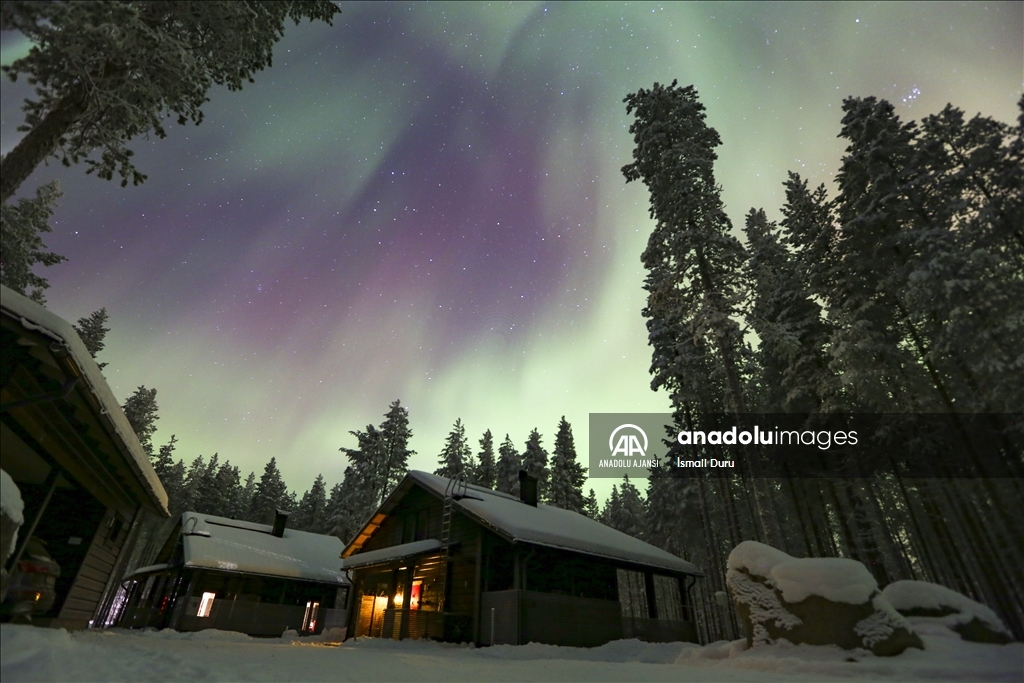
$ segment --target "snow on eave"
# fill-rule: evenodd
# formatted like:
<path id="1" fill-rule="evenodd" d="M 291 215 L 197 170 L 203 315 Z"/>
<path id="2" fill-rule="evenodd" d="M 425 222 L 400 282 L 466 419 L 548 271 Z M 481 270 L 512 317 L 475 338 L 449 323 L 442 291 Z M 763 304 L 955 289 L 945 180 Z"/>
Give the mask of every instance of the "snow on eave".
<path id="1" fill-rule="evenodd" d="M 64 346 L 69 354 L 68 360 L 86 386 L 79 387 L 92 394 L 99 406 L 98 422 L 107 430 L 115 444 L 119 446 L 129 465 L 156 510 L 166 517 L 170 516 L 167 493 L 102 373 L 71 324 L 28 298 L 5 286 L 0 285 L 0 310 L 7 316 L 18 321 L 26 329 L 37 332 Z"/>
<path id="2" fill-rule="evenodd" d="M 184 565 L 188 567 L 343 585 L 349 583 L 337 564 L 343 542 L 333 536 L 285 528 L 283 537 L 273 536 L 271 526 L 186 511 L 181 517 L 184 555 Z"/>
<path id="3" fill-rule="evenodd" d="M 427 539 L 411 542 L 355 554 L 341 560 L 341 567 L 343 571 L 396 561 L 430 553 L 441 549 L 442 545 L 441 541 L 437 539 Z"/>

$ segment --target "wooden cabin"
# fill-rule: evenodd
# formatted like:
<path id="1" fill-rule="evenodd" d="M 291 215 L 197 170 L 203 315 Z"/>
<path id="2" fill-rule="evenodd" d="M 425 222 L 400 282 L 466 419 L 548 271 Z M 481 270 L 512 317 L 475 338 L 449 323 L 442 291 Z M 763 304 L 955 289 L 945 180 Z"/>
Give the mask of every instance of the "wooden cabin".
<path id="1" fill-rule="evenodd" d="M 689 591 L 702 572 L 693 564 L 578 513 L 536 503 L 536 482 L 523 472 L 520 498 L 419 471 L 411 471 L 344 550 L 342 565 L 353 585 L 348 634 L 356 637 L 431 638 L 482 645 L 536 642 L 572 646 L 596 646 L 622 637 L 654 641 L 697 641 Z"/>
<path id="2" fill-rule="evenodd" d="M 336 537 L 285 528 L 288 514 L 279 510 L 273 526 L 186 511 L 156 559 L 157 564 L 138 569 L 126 577 L 116 626 L 128 628 L 172 628 L 179 631 L 197 631 L 211 628 L 240 632 L 255 636 L 280 636 L 289 628 L 303 635 L 319 634 L 326 628 L 346 628 L 349 583 L 337 565 L 344 544 Z"/>
<path id="3" fill-rule="evenodd" d="M 72 629 L 86 628 L 106 609 L 117 585 L 134 531 L 145 515 L 168 516 L 167 495 L 127 419 L 93 359 L 70 323 L 7 287 L 0 287 L 0 463 L 16 484 L 24 504 L 24 522 L 17 535 L 18 544 L 6 561 L 5 598 L 22 591 L 13 588 L 50 563 L 31 560 L 46 553 L 60 568 L 53 588 L 44 581 L 50 608 L 32 610 L 32 623 Z"/>

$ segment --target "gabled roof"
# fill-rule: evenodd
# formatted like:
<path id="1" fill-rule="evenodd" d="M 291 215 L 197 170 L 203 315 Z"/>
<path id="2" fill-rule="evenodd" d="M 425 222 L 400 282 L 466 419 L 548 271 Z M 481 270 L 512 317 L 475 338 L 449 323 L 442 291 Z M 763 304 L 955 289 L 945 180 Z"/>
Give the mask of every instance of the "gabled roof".
<path id="1" fill-rule="evenodd" d="M 336 537 L 285 528 L 282 538 L 273 536 L 271 526 L 192 512 L 184 512 L 181 519 L 185 566 L 340 584 L 349 583 L 340 568 L 338 559 L 344 544 Z"/>
<path id="2" fill-rule="evenodd" d="M 0 286 L 0 304 L 4 329 L 18 334 L 17 345 L 27 349 L 43 370 L 40 378 L 21 371 L 3 388 L 5 409 L 35 438 L 51 436 L 52 454 L 60 466 L 107 505 L 119 509 L 130 518 L 139 504 L 169 517 L 167 494 L 139 441 L 100 370 L 71 324 L 28 298 L 4 286 Z M 65 418 L 59 418 L 48 407 L 56 398 L 38 386 L 40 379 L 63 384 L 69 389 L 59 397 L 86 429 L 83 434 Z M 75 379 L 77 384 L 64 384 Z"/>
<path id="3" fill-rule="evenodd" d="M 581 514 L 543 504 L 533 507 L 510 495 L 469 484 L 465 497 L 453 501 L 453 508 L 509 541 L 565 550 L 624 563 L 703 577 L 702 571 L 691 563 Z M 344 551 L 343 557 L 354 559 L 361 547 L 406 494 L 416 485 L 443 500 L 450 479 L 420 471 L 411 471 Z"/>

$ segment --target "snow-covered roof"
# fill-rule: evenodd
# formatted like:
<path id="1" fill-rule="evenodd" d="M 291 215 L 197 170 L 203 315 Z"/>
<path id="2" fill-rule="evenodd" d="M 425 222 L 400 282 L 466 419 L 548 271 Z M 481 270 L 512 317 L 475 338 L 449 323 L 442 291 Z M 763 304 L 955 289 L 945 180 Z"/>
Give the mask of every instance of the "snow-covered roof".
<path id="1" fill-rule="evenodd" d="M 185 566 L 341 584 L 348 583 L 337 560 L 344 546 L 337 537 L 285 528 L 283 538 L 272 535 L 272 526 L 185 511 L 182 516 L 182 528 Z"/>
<path id="2" fill-rule="evenodd" d="M 478 486 L 468 485 L 465 497 L 454 501 L 455 508 L 513 543 L 525 543 L 570 551 L 636 565 L 701 576 L 703 572 L 693 564 L 667 552 L 605 525 L 582 514 L 543 504 L 536 507 L 523 503 L 516 497 Z M 413 469 L 380 509 L 367 523 L 368 527 L 380 524 L 381 513 L 392 509 L 414 484 L 443 499 L 450 479 Z M 354 559 L 359 548 L 368 536 L 365 529 L 346 549 L 345 556 Z"/>
<path id="3" fill-rule="evenodd" d="M 0 307 L 5 315 L 20 321 L 22 326 L 51 339 L 65 348 L 73 365 L 80 373 L 80 378 L 99 405 L 99 413 L 106 418 L 104 426 L 122 451 L 136 478 L 140 482 L 157 510 L 168 516 L 168 496 L 129 422 L 96 363 L 71 324 L 28 298 L 5 286 L 0 286 Z"/>
<path id="4" fill-rule="evenodd" d="M 442 545 L 441 541 L 437 539 L 426 539 L 357 554 L 341 560 L 341 568 L 345 570 L 405 559 L 429 553 L 440 549 Z"/>

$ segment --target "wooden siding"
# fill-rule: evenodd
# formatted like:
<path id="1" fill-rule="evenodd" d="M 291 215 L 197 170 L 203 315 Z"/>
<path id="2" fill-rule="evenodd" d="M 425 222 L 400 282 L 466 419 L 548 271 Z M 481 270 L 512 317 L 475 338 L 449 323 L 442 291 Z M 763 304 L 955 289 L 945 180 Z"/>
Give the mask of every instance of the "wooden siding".
<path id="1" fill-rule="evenodd" d="M 127 534 L 120 531 L 112 538 L 111 531 L 116 525 L 117 513 L 113 508 L 108 508 L 98 526 L 66 599 L 51 626 L 69 629 L 87 629 L 109 579 Z"/>
<path id="2" fill-rule="evenodd" d="M 622 637 L 622 624 L 618 602 L 520 590 L 507 590 L 482 593 L 480 644 L 525 644 L 531 642 L 578 647 L 594 647 Z M 494 628 L 491 633 L 492 611 Z"/>
<path id="3" fill-rule="evenodd" d="M 477 546 L 480 538 L 479 525 L 456 511 L 453 515 L 450 536 L 452 547 L 447 582 L 449 586 L 445 608 L 446 613 L 473 617 L 476 602 L 477 568 Z M 408 493 L 363 546 L 362 551 L 378 550 L 414 540 L 408 538 L 409 525 L 415 524 L 423 510 L 427 512 L 426 538 L 441 539 L 441 519 L 443 511 L 443 501 L 417 486 Z M 427 560 L 420 558 L 415 560 L 417 565 L 417 578 L 431 579 L 434 574 L 433 570 L 421 576 L 421 566 Z M 355 569 L 352 576 L 358 580 L 367 575 Z"/>
<path id="4" fill-rule="evenodd" d="M 53 621 L 53 625 L 71 629 L 86 628 L 93 617 L 122 547 L 126 534 L 119 530 L 112 536 L 110 531 L 124 525 L 115 523 L 117 513 L 114 509 L 108 508 L 91 541 L 89 548 L 57 618 Z"/>

